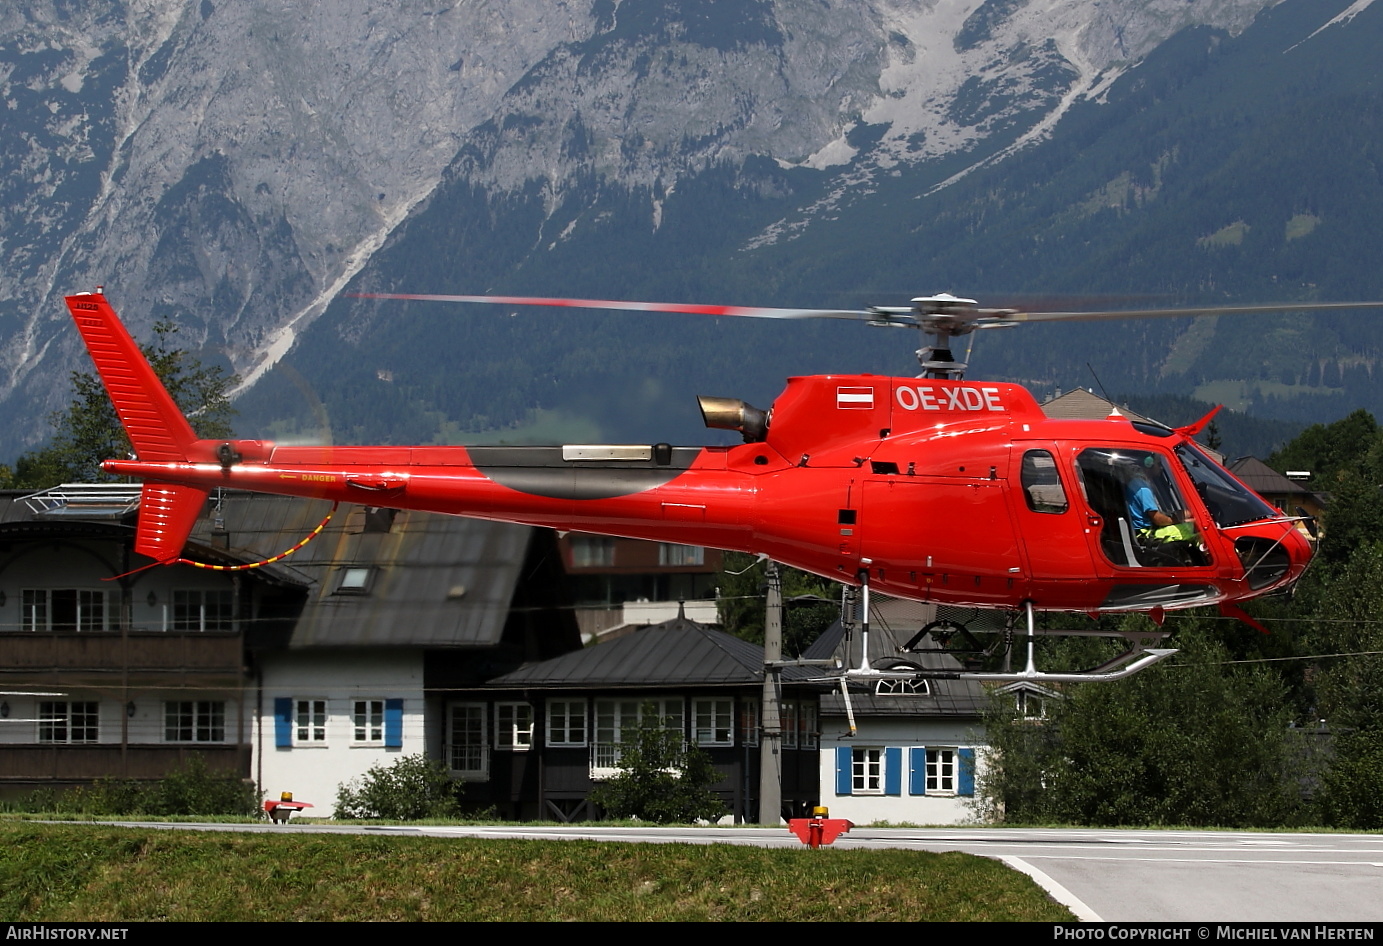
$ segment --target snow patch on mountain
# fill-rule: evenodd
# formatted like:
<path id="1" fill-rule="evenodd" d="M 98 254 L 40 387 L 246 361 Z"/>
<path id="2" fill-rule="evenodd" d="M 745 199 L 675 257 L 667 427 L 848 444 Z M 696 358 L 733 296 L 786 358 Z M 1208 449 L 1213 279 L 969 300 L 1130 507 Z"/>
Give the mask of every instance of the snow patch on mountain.
<path id="1" fill-rule="evenodd" d="M 1370 6 L 1375 0 L 1357 0 L 1352 4 L 1308 36 L 1307 39 L 1313 38 L 1329 27 L 1346 23 L 1353 19 Z"/>
<path id="2" fill-rule="evenodd" d="M 1164 40 L 1189 25 L 1208 25 L 1238 33 L 1263 9 L 1281 0 L 1210 0 L 1193 4 L 1180 0 L 965 0 L 880 0 L 874 5 L 887 59 L 878 79 L 879 95 L 861 113 L 858 124 L 887 127 L 867 154 L 849 144 L 851 125 L 801 163 L 822 170 L 848 164 L 833 191 L 793 220 L 780 220 L 744 244 L 745 251 L 794 237 L 845 200 L 866 194 L 875 173 L 903 163 L 914 163 L 975 151 L 976 161 L 932 188 L 937 190 L 1050 134 L 1065 113 L 1078 101 L 1097 97 L 1120 75 Z M 1002 141 L 1006 134 L 1014 139 L 985 152 L 985 141 Z"/>

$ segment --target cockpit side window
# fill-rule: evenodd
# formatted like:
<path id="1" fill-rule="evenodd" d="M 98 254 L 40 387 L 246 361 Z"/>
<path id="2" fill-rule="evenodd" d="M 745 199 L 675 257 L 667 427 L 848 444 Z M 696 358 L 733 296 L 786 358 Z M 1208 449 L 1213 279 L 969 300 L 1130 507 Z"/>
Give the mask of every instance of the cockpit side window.
<path id="1" fill-rule="evenodd" d="M 1035 512 L 1057 514 L 1067 512 L 1069 504 L 1057 470 L 1055 458 L 1048 450 L 1029 450 L 1024 454 L 1021 464 L 1021 483 L 1025 500 L 1029 509 Z"/>
<path id="2" fill-rule="evenodd" d="M 1220 528 L 1267 519 L 1280 518 L 1282 514 L 1241 484 L 1193 445 L 1183 443 L 1174 448 L 1178 457 L 1215 522 Z"/>
<path id="3" fill-rule="evenodd" d="M 1079 454 L 1078 463 L 1087 499 L 1102 519 L 1101 549 L 1114 564 L 1129 567 L 1176 567 L 1208 565 L 1209 560 L 1192 513 L 1183 500 L 1167 459 L 1159 452 L 1122 448 L 1090 448 Z"/>

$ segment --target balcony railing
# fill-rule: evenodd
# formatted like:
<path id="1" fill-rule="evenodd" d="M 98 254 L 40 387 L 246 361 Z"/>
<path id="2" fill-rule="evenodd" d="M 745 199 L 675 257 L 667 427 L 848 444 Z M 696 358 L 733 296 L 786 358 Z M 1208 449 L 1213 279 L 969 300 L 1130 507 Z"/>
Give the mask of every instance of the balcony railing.
<path id="1" fill-rule="evenodd" d="M 23 497 L 23 501 L 37 515 L 48 517 L 66 517 L 92 519 L 119 519 L 138 506 L 141 496 L 141 487 L 137 484 L 113 483 L 109 484 L 70 483 L 54 487 Z"/>
<path id="2" fill-rule="evenodd" d="M 610 778 L 615 774 L 622 757 L 622 745 L 614 743 L 593 743 L 591 747 L 590 776 L 593 780 L 601 780 Z"/>

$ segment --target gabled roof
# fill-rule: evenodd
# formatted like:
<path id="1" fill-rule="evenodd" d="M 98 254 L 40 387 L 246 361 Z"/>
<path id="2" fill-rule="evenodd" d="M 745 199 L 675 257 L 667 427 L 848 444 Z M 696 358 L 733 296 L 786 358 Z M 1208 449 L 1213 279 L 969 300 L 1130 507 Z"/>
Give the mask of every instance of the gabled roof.
<path id="1" fill-rule="evenodd" d="M 405 511 L 373 520 L 388 531 L 368 531 L 366 507 L 342 505 L 320 535 L 273 567 L 280 575 L 307 585 L 307 599 L 293 631 L 289 647 L 351 646 L 491 647 L 499 642 L 533 531 L 532 527 Z M 208 552 L 218 546 L 235 559 L 247 563 L 279 555 L 311 532 L 331 508 L 329 502 L 245 493 L 226 493 L 220 511 L 199 520 L 190 540 Z M 371 569 L 367 586 L 359 593 L 338 593 L 344 571 L 351 567 Z M 224 523 L 224 535 L 212 532 L 217 517 Z"/>
<path id="2" fill-rule="evenodd" d="M 1232 473 L 1261 496 L 1296 496 L 1304 498 L 1314 498 L 1314 493 L 1302 484 L 1292 480 L 1267 466 L 1263 461 L 1251 456 L 1234 459 L 1227 466 Z"/>
<path id="3" fill-rule="evenodd" d="M 1142 415 L 1132 410 L 1126 405 L 1118 405 L 1088 390 L 1079 387 L 1069 392 L 1050 398 L 1041 404 L 1042 411 L 1050 418 L 1069 420 L 1099 420 L 1108 418 L 1114 410 L 1132 423 L 1144 423 L 1165 428 L 1169 426 L 1162 422 Z M 1198 442 L 1199 447 L 1218 462 L 1224 463 L 1224 456 L 1217 450 Z"/>
<path id="4" fill-rule="evenodd" d="M 1157 423 L 1123 405 L 1118 405 L 1083 388 L 1078 388 L 1046 400 L 1041 405 L 1042 410 L 1049 418 L 1077 420 L 1081 419 L 1094 420 L 1107 418 L 1114 408 L 1131 421 Z"/>
<path id="5" fill-rule="evenodd" d="M 518 688 L 541 687 L 595 689 L 666 687 L 760 686 L 763 680 L 763 649 L 722 631 L 681 617 L 636 631 L 615 640 L 521 668 L 488 681 L 487 688 Z M 784 682 L 799 682 L 813 675 L 800 668 L 786 668 L 783 673 Z"/>

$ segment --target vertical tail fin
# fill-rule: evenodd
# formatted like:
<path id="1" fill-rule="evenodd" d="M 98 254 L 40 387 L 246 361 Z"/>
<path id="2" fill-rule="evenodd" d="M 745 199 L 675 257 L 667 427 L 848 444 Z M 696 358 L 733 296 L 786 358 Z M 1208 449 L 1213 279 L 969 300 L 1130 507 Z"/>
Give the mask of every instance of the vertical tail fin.
<path id="1" fill-rule="evenodd" d="M 68 296 L 65 300 L 139 459 L 147 461 L 176 461 L 189 459 L 189 448 L 197 439 L 190 425 L 135 342 L 103 295 L 98 292 Z"/>
<path id="2" fill-rule="evenodd" d="M 100 292 L 67 296 L 66 302 L 139 460 L 155 462 L 189 461 L 197 436 L 138 346 Z M 194 487 L 160 483 L 144 484 L 134 550 L 162 563 L 179 557 L 188 536 L 205 507 L 209 491 Z"/>

